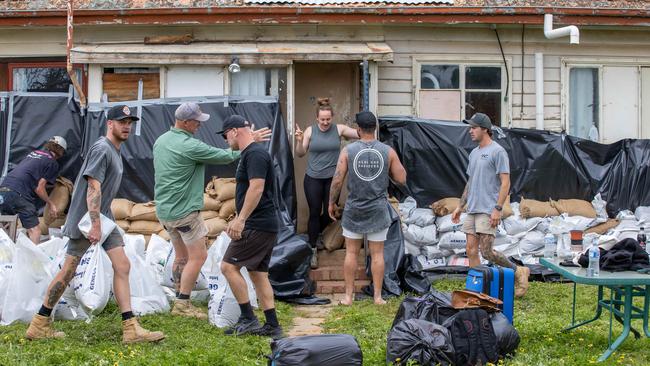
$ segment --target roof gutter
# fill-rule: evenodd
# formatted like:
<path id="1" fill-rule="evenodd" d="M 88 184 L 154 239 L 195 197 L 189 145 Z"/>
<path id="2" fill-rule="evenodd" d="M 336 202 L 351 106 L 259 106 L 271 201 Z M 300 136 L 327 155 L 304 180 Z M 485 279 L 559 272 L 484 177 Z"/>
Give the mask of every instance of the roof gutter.
<path id="1" fill-rule="evenodd" d="M 238 6 L 232 7 L 176 9 L 128 9 L 98 10 L 76 9 L 75 14 L 75 25 L 123 24 L 313 24 L 453 24 L 480 23 L 499 24 L 544 24 L 540 15 L 547 13 L 554 13 L 562 23 L 582 25 L 609 25 L 650 26 L 650 11 L 639 9 L 608 9 L 533 7 L 444 7 L 440 6 L 420 7 L 332 7 L 258 6 Z M 0 26 L 66 26 L 66 12 L 62 10 L 49 10 L 45 11 L 0 11 Z"/>

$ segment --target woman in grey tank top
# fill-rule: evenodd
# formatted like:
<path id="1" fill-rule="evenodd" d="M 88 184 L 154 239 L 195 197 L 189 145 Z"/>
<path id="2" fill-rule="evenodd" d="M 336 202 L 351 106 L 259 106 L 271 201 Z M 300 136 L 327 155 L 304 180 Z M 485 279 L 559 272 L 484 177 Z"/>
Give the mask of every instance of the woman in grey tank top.
<path id="1" fill-rule="evenodd" d="M 296 147 L 296 153 L 298 157 L 302 157 L 309 153 L 308 157 L 306 174 L 304 180 L 304 186 L 305 194 L 309 208 L 308 234 L 313 253 L 311 265 L 313 269 L 317 267 L 317 258 L 316 253 L 320 235 L 330 221 L 327 211 L 331 181 L 335 171 L 338 158 L 340 152 L 341 138 L 350 139 L 359 139 L 357 131 L 346 125 L 333 123 L 332 118 L 334 113 L 329 98 L 318 98 L 317 122 L 306 128 L 304 132 L 297 126 L 295 131 Z"/>

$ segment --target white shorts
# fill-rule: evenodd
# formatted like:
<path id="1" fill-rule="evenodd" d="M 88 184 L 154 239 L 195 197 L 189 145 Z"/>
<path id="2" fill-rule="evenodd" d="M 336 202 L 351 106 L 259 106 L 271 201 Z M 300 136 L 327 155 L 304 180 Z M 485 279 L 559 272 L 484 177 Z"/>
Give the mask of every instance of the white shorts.
<path id="1" fill-rule="evenodd" d="M 355 240 L 356 239 L 363 239 L 365 234 L 368 241 L 373 241 L 377 242 L 386 240 L 389 228 L 376 232 L 364 234 L 356 233 L 349 231 L 343 227 L 343 236 L 346 238 Z"/>

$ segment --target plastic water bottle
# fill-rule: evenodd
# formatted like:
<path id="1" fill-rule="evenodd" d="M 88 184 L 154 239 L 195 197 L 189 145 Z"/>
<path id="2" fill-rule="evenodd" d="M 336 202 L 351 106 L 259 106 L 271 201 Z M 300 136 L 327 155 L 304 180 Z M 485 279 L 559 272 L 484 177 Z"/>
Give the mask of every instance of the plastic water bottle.
<path id="1" fill-rule="evenodd" d="M 648 250 L 647 243 L 647 238 L 646 236 L 644 227 L 641 227 L 637 237 L 637 240 L 639 244 L 641 247 L 642 248 L 647 251 Z"/>
<path id="2" fill-rule="evenodd" d="M 587 277 L 599 277 L 599 271 L 600 253 L 599 248 L 596 241 L 593 241 L 591 246 L 588 252 L 589 264 L 587 270 Z"/>
<path id="3" fill-rule="evenodd" d="M 550 233 L 549 233 L 545 235 L 544 240 L 545 245 L 544 248 L 544 258 L 553 258 L 556 250 L 556 240 L 554 235 Z"/>

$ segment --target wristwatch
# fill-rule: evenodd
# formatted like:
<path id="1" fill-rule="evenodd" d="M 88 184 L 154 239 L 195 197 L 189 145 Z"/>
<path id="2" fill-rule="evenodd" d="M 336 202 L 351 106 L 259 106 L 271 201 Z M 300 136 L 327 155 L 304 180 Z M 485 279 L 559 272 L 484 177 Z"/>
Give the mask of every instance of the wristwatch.
<path id="1" fill-rule="evenodd" d="M 499 205 L 495 205 L 495 209 L 500 212 L 503 210 L 503 207 Z"/>

